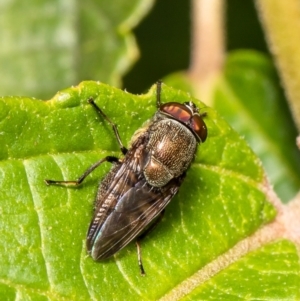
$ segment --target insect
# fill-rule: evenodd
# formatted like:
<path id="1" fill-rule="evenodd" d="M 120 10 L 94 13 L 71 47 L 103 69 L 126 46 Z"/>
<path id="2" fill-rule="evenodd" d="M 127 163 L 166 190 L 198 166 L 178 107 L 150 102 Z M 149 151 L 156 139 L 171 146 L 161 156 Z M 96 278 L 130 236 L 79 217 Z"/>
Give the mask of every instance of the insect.
<path id="1" fill-rule="evenodd" d="M 172 102 L 161 104 L 161 82 L 157 82 L 156 99 L 157 111 L 154 116 L 135 132 L 131 140 L 131 145 L 129 149 L 125 148 L 121 140 L 117 127 L 90 98 L 89 102 L 102 117 L 111 125 L 123 156 L 122 160 L 113 156 L 108 156 L 95 163 L 89 168 L 76 181 L 65 181 L 45 180 L 47 185 L 79 185 L 92 171 L 105 162 L 109 162 L 113 164 L 112 168 L 99 185 L 94 206 L 94 214 L 87 233 L 86 243 L 87 251 L 94 260 L 102 260 L 110 257 L 136 238 L 138 261 L 141 273 L 145 274 L 142 262 L 140 244 L 141 239 L 151 231 L 162 218 L 165 208 L 178 191 L 185 177 L 186 173 L 195 155 L 198 144 L 205 141 L 207 137 L 207 127 L 198 109 L 193 102 L 180 103 Z"/>

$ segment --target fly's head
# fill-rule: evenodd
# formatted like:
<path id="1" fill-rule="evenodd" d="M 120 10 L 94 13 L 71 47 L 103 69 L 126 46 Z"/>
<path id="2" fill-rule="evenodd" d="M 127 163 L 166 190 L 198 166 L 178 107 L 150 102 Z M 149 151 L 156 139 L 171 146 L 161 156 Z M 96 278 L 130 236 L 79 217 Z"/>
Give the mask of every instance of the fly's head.
<path id="1" fill-rule="evenodd" d="M 160 105 L 159 110 L 160 113 L 169 118 L 176 120 L 184 125 L 189 128 L 196 138 L 198 143 L 206 141 L 207 135 L 207 128 L 205 123 L 202 117 L 206 114 L 199 114 L 199 110 L 193 102 L 189 101 L 182 104 L 175 102 L 170 102 Z"/>

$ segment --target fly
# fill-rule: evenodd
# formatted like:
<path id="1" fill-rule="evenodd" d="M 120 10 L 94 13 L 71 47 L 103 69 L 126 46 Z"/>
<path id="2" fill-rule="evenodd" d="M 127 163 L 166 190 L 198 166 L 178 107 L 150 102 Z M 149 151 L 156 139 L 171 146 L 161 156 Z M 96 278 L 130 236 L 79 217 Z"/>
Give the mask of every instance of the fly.
<path id="1" fill-rule="evenodd" d="M 145 274 L 141 257 L 140 241 L 151 231 L 162 218 L 165 208 L 178 191 L 186 175 L 188 169 L 195 155 L 198 144 L 205 141 L 207 137 L 207 127 L 196 105 L 191 101 L 183 103 L 169 102 L 161 105 L 161 82 L 157 82 L 156 99 L 157 111 L 151 119 L 144 124 L 142 128 L 137 130 L 131 140 L 131 144 L 128 150 L 122 143 L 117 127 L 95 103 L 93 99 L 87 100 L 103 118 L 109 123 L 113 130 L 121 151 L 125 155 L 122 159 L 112 156 L 105 157 L 91 166 L 76 181 L 67 181 L 45 180 L 47 185 L 79 185 L 94 170 L 104 162 L 109 162 L 113 164 L 111 169 L 100 184 L 96 196 L 94 214 L 87 233 L 86 243 L 87 251 L 94 260 L 102 260 L 110 257 L 134 240 L 136 240 L 139 267 L 142 275 Z"/>

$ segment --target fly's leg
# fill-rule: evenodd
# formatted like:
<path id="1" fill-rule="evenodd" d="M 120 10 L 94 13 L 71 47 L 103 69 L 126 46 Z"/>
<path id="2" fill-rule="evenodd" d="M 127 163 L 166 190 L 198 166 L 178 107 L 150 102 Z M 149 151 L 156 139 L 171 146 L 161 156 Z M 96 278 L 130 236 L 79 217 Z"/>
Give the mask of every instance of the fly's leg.
<path id="1" fill-rule="evenodd" d="M 137 249 L 138 263 L 140 270 L 141 275 L 144 276 L 145 276 L 145 271 L 142 262 L 141 247 L 140 243 L 142 239 L 148 235 L 149 233 L 153 231 L 162 219 L 164 215 L 165 210 L 163 210 L 159 215 L 155 221 L 139 236 L 137 238 L 136 243 Z"/>
<path id="2" fill-rule="evenodd" d="M 104 162 L 108 162 L 113 163 L 119 162 L 119 159 L 115 157 L 111 156 L 108 156 L 95 163 L 91 166 L 76 180 L 66 181 L 62 181 L 52 180 L 46 179 L 45 182 L 47 185 L 74 185 L 76 186 L 82 183 L 85 178 L 94 170 Z M 92 98 L 88 100 L 88 101 L 105 120 L 111 125 L 118 142 L 121 151 L 124 155 L 126 154 L 128 150 L 124 146 L 121 140 L 117 127 L 104 113 L 96 104 Z"/>
<path id="3" fill-rule="evenodd" d="M 138 261 L 138 263 L 141 275 L 144 276 L 146 275 L 144 274 L 146 274 L 142 263 L 142 259 L 141 250 L 140 242 L 138 239 L 136 242 L 137 251 Z"/>
<path id="4" fill-rule="evenodd" d="M 104 158 L 90 166 L 77 180 L 66 181 L 62 181 L 52 180 L 46 179 L 45 182 L 48 185 L 72 185 L 76 186 L 82 183 L 87 176 L 104 162 L 116 163 L 120 162 L 119 161 L 118 157 L 108 156 Z"/>
<path id="5" fill-rule="evenodd" d="M 96 110 L 111 126 L 113 130 L 119 145 L 120 149 L 124 156 L 126 154 L 128 150 L 124 146 L 121 140 L 116 124 L 113 123 L 106 115 L 97 105 L 91 97 L 88 101 Z"/>
<path id="6" fill-rule="evenodd" d="M 161 93 L 161 88 L 162 82 L 160 81 L 159 80 L 156 84 L 156 102 L 157 108 L 160 108 L 161 104 L 161 97 L 160 99 Z"/>

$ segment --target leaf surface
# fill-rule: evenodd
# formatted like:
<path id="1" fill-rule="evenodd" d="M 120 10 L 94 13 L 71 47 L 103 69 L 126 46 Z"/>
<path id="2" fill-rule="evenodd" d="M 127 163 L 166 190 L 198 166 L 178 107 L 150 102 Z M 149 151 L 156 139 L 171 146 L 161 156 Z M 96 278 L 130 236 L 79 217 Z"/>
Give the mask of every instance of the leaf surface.
<path id="1" fill-rule="evenodd" d="M 205 107 L 208 138 L 198 149 L 195 159 L 179 192 L 167 208 L 163 221 L 142 243 L 143 260 L 147 276 L 141 277 L 138 269 L 135 245 L 132 243 L 108 260 L 97 263 L 87 256 L 85 246 L 85 237 L 92 213 L 92 205 L 99 181 L 108 171 L 110 167 L 108 163 L 100 167 L 77 188 L 69 187 L 45 186 L 44 179 L 76 180 L 90 165 L 107 155 L 119 156 L 120 152 L 111 128 L 86 101 L 92 97 L 103 110 L 118 126 L 123 143 L 127 144 L 134 132 L 155 113 L 155 86 L 146 95 L 136 96 L 97 82 L 84 82 L 78 86 L 60 92 L 52 99 L 46 102 L 28 98 L 0 98 L 0 143 L 1 147 L 0 176 L 0 210 L 2 218 L 0 222 L 0 267 L 0 297 L 15 301 L 16 296 L 21 296 L 25 300 L 156 300 L 173 290 L 182 282 L 265 224 L 274 218 L 275 212 L 265 194 L 265 175 L 260 162 L 244 140 L 221 118 L 211 108 Z M 188 94 L 163 85 L 162 102 L 174 101 L 183 102 L 191 99 Z M 193 99 L 202 109 L 204 105 Z"/>
<path id="2" fill-rule="evenodd" d="M 269 244 L 247 255 L 196 289 L 191 293 L 180 300 L 183 300 L 278 300 L 297 300 L 300 298 L 299 287 L 299 257 L 296 249 L 294 245 L 288 241 L 281 241 Z"/>

